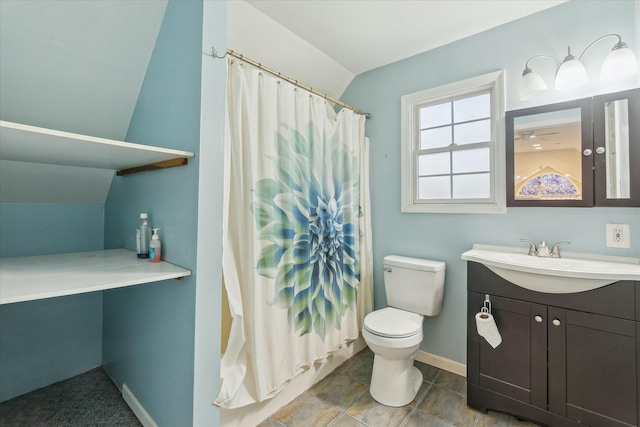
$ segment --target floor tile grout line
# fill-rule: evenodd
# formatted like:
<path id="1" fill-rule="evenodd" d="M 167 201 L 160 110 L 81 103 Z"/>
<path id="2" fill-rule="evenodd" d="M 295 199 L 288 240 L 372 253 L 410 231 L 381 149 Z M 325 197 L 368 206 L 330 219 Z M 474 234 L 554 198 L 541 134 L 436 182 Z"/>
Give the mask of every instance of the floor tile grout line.
<path id="1" fill-rule="evenodd" d="M 356 418 L 350 415 L 345 411 L 332 420 L 326 427 L 334 427 L 337 422 L 337 421 L 345 416 L 350 418 L 355 421 L 367 427 L 370 425 L 366 423 L 362 420 Z"/>
<path id="2" fill-rule="evenodd" d="M 417 409 L 417 407 L 415 406 L 413 407 L 412 407 L 410 412 L 405 417 L 402 422 L 401 422 L 399 427 L 404 427 L 407 423 L 410 418 L 411 420 L 411 418 Z"/>
<path id="3" fill-rule="evenodd" d="M 429 382 L 429 385 L 423 394 L 421 398 L 417 401 L 416 402 L 415 408 L 419 408 L 418 407 L 420 404 L 426 397 L 432 388 L 434 384 L 434 382 Z"/>
<path id="4" fill-rule="evenodd" d="M 342 412 L 346 412 L 352 406 L 365 394 L 366 394 L 369 389 L 368 390 L 368 386 L 366 389 L 356 396 L 352 402 L 343 410 L 339 407 L 328 401 L 319 396 L 310 389 L 308 391 L 313 395 L 323 402 L 329 405 Z M 351 377 L 345 376 L 349 379 Z M 339 375 L 343 375 L 341 374 L 336 374 Z"/>
<path id="5" fill-rule="evenodd" d="M 348 416 L 352 416 L 346 412 L 351 408 L 365 396 L 369 390 L 368 388 L 360 394 L 345 410 L 344 413 L 348 415 Z M 351 418 L 353 418 L 364 424 L 367 424 L 362 420 L 360 420 L 354 417 Z"/>
<path id="6" fill-rule="evenodd" d="M 273 422 L 277 423 L 278 426 L 282 427 L 286 427 L 286 425 L 271 417 L 270 417 L 266 420 L 269 420 Z"/>

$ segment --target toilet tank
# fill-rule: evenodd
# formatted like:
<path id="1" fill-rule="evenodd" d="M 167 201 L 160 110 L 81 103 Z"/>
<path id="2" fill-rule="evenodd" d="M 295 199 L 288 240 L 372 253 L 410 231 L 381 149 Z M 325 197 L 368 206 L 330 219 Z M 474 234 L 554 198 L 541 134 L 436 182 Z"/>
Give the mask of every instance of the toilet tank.
<path id="1" fill-rule="evenodd" d="M 443 297 L 445 269 L 445 262 L 399 256 L 390 254 L 383 259 L 385 290 L 388 304 L 393 307 L 404 310 L 428 316 L 438 315 L 441 309 Z"/>

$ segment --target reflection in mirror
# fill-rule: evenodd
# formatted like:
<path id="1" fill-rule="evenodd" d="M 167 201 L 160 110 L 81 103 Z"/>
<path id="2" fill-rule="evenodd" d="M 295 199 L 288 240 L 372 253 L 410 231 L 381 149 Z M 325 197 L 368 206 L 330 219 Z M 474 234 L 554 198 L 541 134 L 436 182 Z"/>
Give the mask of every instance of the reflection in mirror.
<path id="1" fill-rule="evenodd" d="M 580 108 L 516 117 L 514 121 L 514 200 L 582 200 L 581 114 Z"/>
<path id="2" fill-rule="evenodd" d="M 630 184 L 629 143 L 629 128 L 628 99 L 605 102 L 605 128 L 606 175 L 606 196 L 610 199 L 621 199 L 630 198 L 631 191 Z"/>

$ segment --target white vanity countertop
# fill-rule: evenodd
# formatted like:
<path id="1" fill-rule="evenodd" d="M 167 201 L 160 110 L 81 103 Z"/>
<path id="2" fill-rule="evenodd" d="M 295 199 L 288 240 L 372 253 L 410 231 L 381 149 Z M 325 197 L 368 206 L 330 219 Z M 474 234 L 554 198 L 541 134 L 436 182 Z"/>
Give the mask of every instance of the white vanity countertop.
<path id="1" fill-rule="evenodd" d="M 461 259 L 476 262 L 483 264 L 500 276 L 520 286 L 533 290 L 543 292 L 562 293 L 579 292 L 594 289 L 621 280 L 631 280 L 640 281 L 640 259 L 637 258 L 578 253 L 565 251 L 561 252 L 561 258 L 530 256 L 527 248 L 519 248 L 474 244 L 472 249 L 463 253 Z"/>

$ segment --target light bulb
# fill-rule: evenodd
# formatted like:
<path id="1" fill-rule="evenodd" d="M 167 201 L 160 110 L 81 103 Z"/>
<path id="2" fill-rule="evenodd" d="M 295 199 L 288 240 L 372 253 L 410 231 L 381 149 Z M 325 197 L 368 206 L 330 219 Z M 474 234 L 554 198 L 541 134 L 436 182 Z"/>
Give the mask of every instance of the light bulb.
<path id="1" fill-rule="evenodd" d="M 555 88 L 558 90 L 564 90 L 576 88 L 587 83 L 588 79 L 586 70 L 583 64 L 577 59 L 573 55 L 569 54 L 565 59 L 558 70 L 556 76 Z"/>
<path id="2" fill-rule="evenodd" d="M 523 73 L 520 83 L 519 88 L 519 95 L 521 100 L 525 100 L 529 99 L 542 92 L 547 90 L 547 86 L 542 77 L 530 68 L 526 68 Z"/>
<path id="3" fill-rule="evenodd" d="M 604 81 L 612 81 L 621 79 L 632 76 L 638 73 L 638 61 L 632 50 L 628 48 L 626 44 L 619 41 L 605 59 L 601 69 L 600 79 Z"/>

